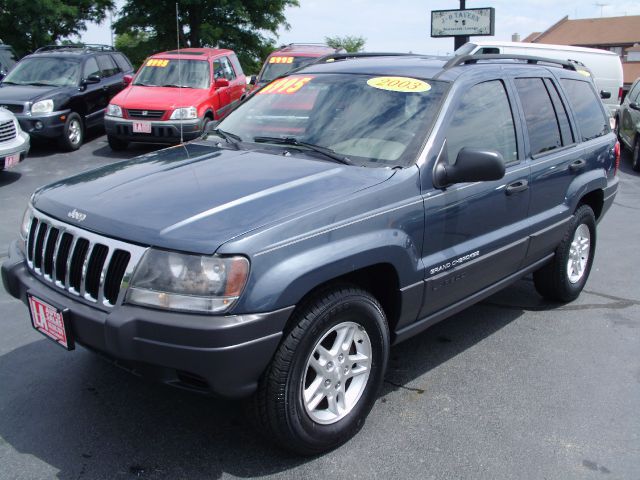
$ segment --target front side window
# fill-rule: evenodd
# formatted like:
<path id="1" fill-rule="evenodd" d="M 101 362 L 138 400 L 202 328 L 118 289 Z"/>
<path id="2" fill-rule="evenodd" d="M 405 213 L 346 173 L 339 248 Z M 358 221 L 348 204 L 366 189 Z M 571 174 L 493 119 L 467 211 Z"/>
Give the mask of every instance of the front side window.
<path id="1" fill-rule="evenodd" d="M 449 125 L 446 132 L 448 162 L 453 165 L 461 148 L 491 150 L 500 153 L 507 164 L 517 161 L 517 147 L 514 120 L 504 84 L 498 80 L 476 84 L 464 93 Z"/>
<path id="2" fill-rule="evenodd" d="M 446 82 L 406 78 L 348 74 L 301 74 L 285 77 L 266 86 L 238 108 L 220 123 L 219 129 L 234 135 L 248 144 L 255 143 L 258 148 L 279 148 L 277 140 L 299 141 L 330 149 L 356 163 L 382 166 L 405 165 L 415 162 L 417 153 L 437 115 L 439 107 L 448 87 Z M 306 154 L 303 148 L 286 147 L 287 151 Z"/>
<path id="3" fill-rule="evenodd" d="M 589 82 L 585 81 L 569 79 L 562 79 L 561 81 L 573 108 L 583 141 L 587 141 L 606 134 L 609 130 L 609 121 L 601 106 L 601 102 L 594 90 Z"/>
<path id="4" fill-rule="evenodd" d="M 77 86 L 79 82 L 80 70 L 80 62 L 76 59 L 56 57 L 33 57 L 23 59 L 14 68 L 3 80 L 4 84 L 32 85 L 41 86 Z"/>
<path id="5" fill-rule="evenodd" d="M 209 88 L 210 82 L 209 63 L 205 60 L 164 59 L 160 58 L 152 58 L 147 60 L 141 70 L 135 78 L 134 85 L 144 86 L 165 87 L 179 87 L 199 89 Z"/>
<path id="6" fill-rule="evenodd" d="M 557 116 L 549 94 L 542 78 L 517 78 L 514 82 L 523 108 L 529 139 L 531 156 L 533 156 L 556 149 L 563 145 Z"/>
<path id="7" fill-rule="evenodd" d="M 83 79 L 87 79 L 91 76 L 96 76 L 100 77 L 101 73 L 96 60 L 94 57 L 89 57 L 86 61 L 83 68 Z"/>
<path id="8" fill-rule="evenodd" d="M 234 80 L 236 77 L 235 73 L 227 57 L 222 57 L 221 59 L 221 63 L 224 76 L 224 77 L 230 81 Z"/>

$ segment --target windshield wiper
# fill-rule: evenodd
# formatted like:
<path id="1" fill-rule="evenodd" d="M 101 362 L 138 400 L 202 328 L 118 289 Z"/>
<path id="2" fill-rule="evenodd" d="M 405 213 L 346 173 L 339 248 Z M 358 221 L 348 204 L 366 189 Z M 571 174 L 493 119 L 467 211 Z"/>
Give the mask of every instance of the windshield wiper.
<path id="1" fill-rule="evenodd" d="M 341 155 L 329 148 L 318 145 L 300 141 L 292 137 L 282 137 L 258 136 L 254 138 L 254 142 L 261 143 L 271 143 L 284 145 L 288 145 L 296 147 L 306 148 L 321 154 L 339 163 L 349 165 L 353 165 L 353 162 L 346 157 Z"/>
<path id="2" fill-rule="evenodd" d="M 209 133 L 213 133 L 224 139 L 228 143 L 236 145 L 240 142 L 242 142 L 242 138 L 239 135 L 216 128 L 217 129 L 210 130 Z"/>
<path id="3" fill-rule="evenodd" d="M 18 85 L 22 85 L 22 83 L 18 83 L 10 81 L 2 81 L 1 83 L 5 84 Z"/>
<path id="4" fill-rule="evenodd" d="M 41 82 L 27 82 L 23 84 L 25 85 L 38 86 L 58 86 L 56 85 L 51 83 Z"/>
<path id="5" fill-rule="evenodd" d="M 163 87 L 180 88 L 195 88 L 187 85 L 185 85 L 169 84 L 160 85 Z"/>

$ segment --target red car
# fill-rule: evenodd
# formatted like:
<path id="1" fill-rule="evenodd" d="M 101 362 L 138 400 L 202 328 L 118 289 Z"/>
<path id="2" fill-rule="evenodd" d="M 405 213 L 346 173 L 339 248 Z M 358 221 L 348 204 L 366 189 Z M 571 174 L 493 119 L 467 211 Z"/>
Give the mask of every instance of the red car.
<path id="1" fill-rule="evenodd" d="M 232 50 L 203 48 L 189 48 L 155 54 L 147 59 L 127 88 L 114 97 L 108 106 L 105 116 L 105 127 L 109 144 L 113 150 L 123 150 L 132 142 L 163 143 L 175 143 L 196 138 L 202 134 L 208 122 L 224 117 L 246 94 L 246 79 L 236 55 Z"/>
<path id="2" fill-rule="evenodd" d="M 335 49 L 324 44 L 302 43 L 293 43 L 283 46 L 270 54 L 267 58 L 258 76 L 251 76 L 250 84 L 254 86 L 252 90 L 261 88 L 276 78 L 283 75 L 292 70 L 306 65 L 323 56 L 343 51 L 343 49 Z"/>

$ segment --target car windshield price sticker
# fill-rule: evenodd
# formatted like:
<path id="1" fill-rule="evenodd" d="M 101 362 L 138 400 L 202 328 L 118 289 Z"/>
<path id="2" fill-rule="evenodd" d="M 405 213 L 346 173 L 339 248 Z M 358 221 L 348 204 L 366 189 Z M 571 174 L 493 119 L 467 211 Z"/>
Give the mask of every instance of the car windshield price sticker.
<path id="1" fill-rule="evenodd" d="M 269 63 L 285 63 L 289 64 L 293 63 L 294 57 L 288 57 L 274 56 L 269 59 Z"/>
<path id="2" fill-rule="evenodd" d="M 167 59 L 151 59 L 147 62 L 146 66 L 153 67 L 159 67 L 163 68 L 167 66 L 169 64 L 169 60 Z"/>
<path id="3" fill-rule="evenodd" d="M 412 92 L 425 92 L 431 89 L 431 85 L 421 80 L 407 77 L 375 77 L 367 81 L 367 84 L 372 87 L 384 90 L 409 93 Z"/>
<path id="4" fill-rule="evenodd" d="M 280 79 L 273 82 L 256 93 L 259 94 L 294 94 L 315 77 L 309 76 L 302 77 L 300 76 L 292 76 Z"/>

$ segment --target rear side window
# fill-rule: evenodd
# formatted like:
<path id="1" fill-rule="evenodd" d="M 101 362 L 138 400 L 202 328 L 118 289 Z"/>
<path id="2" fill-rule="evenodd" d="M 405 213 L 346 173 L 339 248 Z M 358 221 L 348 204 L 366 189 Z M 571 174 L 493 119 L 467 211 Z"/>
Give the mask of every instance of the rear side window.
<path id="1" fill-rule="evenodd" d="M 599 100 L 594 90 L 588 82 L 579 80 L 567 79 L 562 79 L 561 81 L 573 108 L 582 137 L 582 141 L 586 141 L 604 135 L 609 132 L 608 120 L 602 108 Z"/>
<path id="2" fill-rule="evenodd" d="M 499 152 L 507 164 L 517 161 L 517 147 L 514 121 L 509 101 L 503 83 L 498 80 L 476 84 L 465 92 L 448 128 L 446 137 L 448 160 L 450 164 L 454 164 L 460 150 L 465 147 L 476 149 L 486 149 Z"/>
<path id="3" fill-rule="evenodd" d="M 530 148 L 532 156 L 552 150 L 561 147 L 563 143 L 560 132 L 559 124 L 555 109 L 542 78 L 519 78 L 515 80 L 516 89 L 522 105 L 529 137 Z"/>
<path id="4" fill-rule="evenodd" d="M 84 65 L 83 72 L 83 79 L 86 79 L 90 76 L 94 75 L 100 77 L 100 70 L 97 63 L 96 59 L 93 57 L 89 57 L 86 61 Z"/>
<path id="5" fill-rule="evenodd" d="M 574 143 L 574 138 L 566 108 L 560 96 L 556 86 L 549 78 L 545 78 L 544 81 L 553 103 L 555 113 L 560 129 L 563 145 L 569 145 Z"/>
<path id="6" fill-rule="evenodd" d="M 105 54 L 103 55 L 98 55 L 97 58 L 98 65 L 101 71 L 103 77 L 109 77 L 115 74 L 119 71 L 116 65 L 112 59 L 110 55 Z"/>
<path id="7" fill-rule="evenodd" d="M 237 75 L 239 76 L 244 74 L 243 70 L 236 55 L 231 55 L 229 58 Z"/>
<path id="8" fill-rule="evenodd" d="M 132 66 L 124 55 L 120 53 L 113 53 L 112 56 L 120 70 L 120 71 L 125 72 L 130 71 L 132 70 Z"/>
<path id="9" fill-rule="evenodd" d="M 628 94 L 627 98 L 629 99 L 629 103 L 633 102 L 637 102 L 638 98 L 640 95 L 640 80 L 637 80 L 633 86 Z"/>

